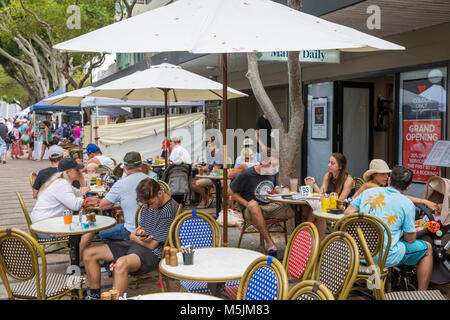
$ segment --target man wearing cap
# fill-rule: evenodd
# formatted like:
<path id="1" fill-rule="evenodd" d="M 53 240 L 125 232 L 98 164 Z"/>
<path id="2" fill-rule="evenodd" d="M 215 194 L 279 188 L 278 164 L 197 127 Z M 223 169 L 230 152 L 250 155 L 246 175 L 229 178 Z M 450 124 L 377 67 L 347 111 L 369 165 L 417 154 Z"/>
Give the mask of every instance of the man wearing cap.
<path id="1" fill-rule="evenodd" d="M 170 148 L 171 150 L 169 160 L 171 163 L 180 164 L 182 163 L 189 164 L 191 163 L 191 158 L 189 152 L 180 144 L 181 142 L 181 138 L 179 137 L 175 137 L 171 139 L 170 144 Z"/>
<path id="2" fill-rule="evenodd" d="M 126 177 L 115 183 L 111 189 L 101 201 L 99 206 L 100 210 L 107 210 L 113 207 L 114 204 L 119 202 L 124 213 L 124 224 L 119 224 L 107 230 L 100 232 L 100 238 L 105 241 L 112 240 L 120 240 L 129 239 L 129 235 L 135 230 L 135 216 L 138 206 L 136 199 L 136 188 L 141 180 L 148 178 L 149 177 L 142 172 L 142 162 L 140 153 L 136 152 L 128 152 L 124 158 L 124 172 L 126 173 Z"/>
<path id="3" fill-rule="evenodd" d="M 43 169 L 39 171 L 32 187 L 33 189 L 33 198 L 36 199 L 40 188 L 49 178 L 57 172 L 58 165 L 64 154 L 64 149 L 56 145 L 54 145 L 49 148 L 49 156 L 48 158 L 50 162 L 50 167 Z"/>
<path id="4" fill-rule="evenodd" d="M 98 146 L 94 144 L 89 144 L 86 149 L 85 155 L 86 154 L 87 154 L 89 159 L 87 160 L 86 165 L 90 163 L 94 163 L 108 167 L 112 170 L 113 170 L 115 166 L 113 160 L 110 158 L 102 155 L 102 153 Z"/>

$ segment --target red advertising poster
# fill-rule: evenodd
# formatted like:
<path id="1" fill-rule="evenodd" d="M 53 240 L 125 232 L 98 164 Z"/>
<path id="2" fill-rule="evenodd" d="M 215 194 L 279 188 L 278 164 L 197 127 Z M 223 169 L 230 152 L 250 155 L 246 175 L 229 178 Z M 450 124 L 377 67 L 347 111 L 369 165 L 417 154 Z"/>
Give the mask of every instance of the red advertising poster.
<path id="1" fill-rule="evenodd" d="M 425 182 L 432 176 L 439 176 L 440 172 L 439 167 L 433 166 L 425 166 L 423 163 L 436 141 L 441 139 L 441 120 L 403 120 L 403 165 L 414 171 L 414 181 Z"/>

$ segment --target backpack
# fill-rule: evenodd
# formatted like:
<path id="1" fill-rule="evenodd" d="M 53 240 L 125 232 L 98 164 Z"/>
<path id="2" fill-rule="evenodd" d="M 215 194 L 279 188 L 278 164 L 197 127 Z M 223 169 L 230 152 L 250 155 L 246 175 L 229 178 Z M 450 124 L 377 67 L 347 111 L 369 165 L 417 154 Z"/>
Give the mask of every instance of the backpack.
<path id="1" fill-rule="evenodd" d="M 8 135 L 9 140 L 12 141 L 16 140 L 16 138 L 13 132 L 14 131 L 10 131 Z"/>
<path id="2" fill-rule="evenodd" d="M 172 164 L 163 172 L 162 180 L 166 182 L 169 186 L 172 192 L 172 196 L 184 195 L 188 195 L 190 191 L 190 185 L 191 165 L 187 164 Z"/>
<path id="3" fill-rule="evenodd" d="M 63 128 L 62 132 L 63 138 L 69 138 L 70 136 L 70 128 L 68 125 L 64 127 Z"/>

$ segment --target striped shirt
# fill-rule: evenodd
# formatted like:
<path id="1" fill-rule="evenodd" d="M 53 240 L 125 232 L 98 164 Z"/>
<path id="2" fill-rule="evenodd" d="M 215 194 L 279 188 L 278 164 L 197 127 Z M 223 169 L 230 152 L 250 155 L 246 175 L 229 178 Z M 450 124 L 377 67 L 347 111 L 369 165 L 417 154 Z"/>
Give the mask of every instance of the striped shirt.
<path id="1" fill-rule="evenodd" d="M 153 239 L 161 243 L 153 251 L 153 253 L 161 259 L 162 251 L 165 241 L 168 236 L 171 224 L 175 217 L 176 213 L 178 209 L 178 203 L 172 198 L 163 205 L 163 206 L 155 210 L 149 209 L 145 206 L 144 206 L 141 214 L 139 220 L 139 225 L 145 228 L 147 235 L 153 236 Z"/>

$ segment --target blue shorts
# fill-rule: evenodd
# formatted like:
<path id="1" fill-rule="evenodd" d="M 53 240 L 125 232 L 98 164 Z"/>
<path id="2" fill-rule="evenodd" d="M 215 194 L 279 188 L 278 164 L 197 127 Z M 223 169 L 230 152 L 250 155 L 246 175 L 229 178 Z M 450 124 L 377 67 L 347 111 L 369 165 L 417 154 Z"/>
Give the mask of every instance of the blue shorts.
<path id="1" fill-rule="evenodd" d="M 420 261 L 425 255 L 427 251 L 427 243 L 421 240 L 415 240 L 413 243 L 403 242 L 406 248 L 406 250 L 405 254 L 400 263 L 401 264 L 413 266 L 418 264 Z"/>

